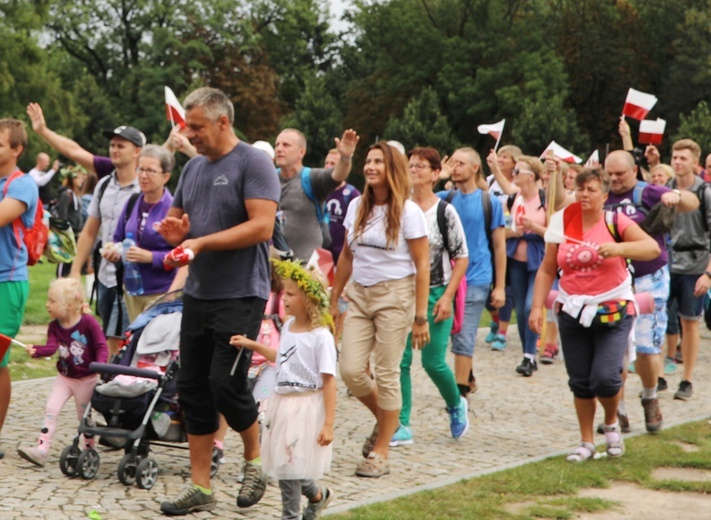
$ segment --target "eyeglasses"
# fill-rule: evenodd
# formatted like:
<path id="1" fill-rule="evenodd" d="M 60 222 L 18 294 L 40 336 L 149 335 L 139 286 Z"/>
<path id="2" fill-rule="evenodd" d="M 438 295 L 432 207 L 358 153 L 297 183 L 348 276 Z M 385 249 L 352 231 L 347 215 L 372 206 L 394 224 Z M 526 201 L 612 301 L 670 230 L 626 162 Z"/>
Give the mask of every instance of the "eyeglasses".
<path id="1" fill-rule="evenodd" d="M 514 168 L 512 172 L 514 176 L 515 175 L 518 175 L 522 173 L 527 173 L 532 175 L 536 175 L 535 174 L 534 172 L 530 170 L 526 170 L 517 168 Z"/>
<path id="2" fill-rule="evenodd" d="M 411 169 L 414 169 L 420 171 L 424 170 L 431 167 L 432 166 L 428 163 L 418 163 L 416 164 L 410 164 L 407 166 Z"/>
<path id="3" fill-rule="evenodd" d="M 138 167 L 135 172 L 139 175 L 144 174 L 151 176 L 155 176 L 164 173 L 164 172 L 151 169 Z"/>

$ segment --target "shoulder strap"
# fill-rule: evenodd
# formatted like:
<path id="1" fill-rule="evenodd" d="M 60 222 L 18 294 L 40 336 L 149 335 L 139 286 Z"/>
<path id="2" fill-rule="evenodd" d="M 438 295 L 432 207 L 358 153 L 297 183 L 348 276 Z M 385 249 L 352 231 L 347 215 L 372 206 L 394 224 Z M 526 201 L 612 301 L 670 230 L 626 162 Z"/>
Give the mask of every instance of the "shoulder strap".
<path id="1" fill-rule="evenodd" d="M 133 193 L 130 197 L 125 208 L 124 232 L 125 236 L 125 226 L 131 216 L 132 212 L 137 201 L 141 193 Z M 139 223 L 140 225 L 140 218 Z"/>
<path id="2" fill-rule="evenodd" d="M 708 183 L 704 182 L 697 188 L 696 193 L 700 203 L 699 208 L 698 208 L 701 213 L 704 226 L 705 229 L 708 233 L 708 224 L 706 215 L 705 200 L 705 196 L 707 184 Z"/>
<path id="3" fill-rule="evenodd" d="M 457 190 L 453 189 L 449 190 L 444 200 L 448 203 L 452 203 L 451 202 Z"/>
<path id="4" fill-rule="evenodd" d="M 450 204 L 442 199 L 440 199 L 438 203 L 437 210 L 437 222 L 440 233 L 442 237 L 445 250 L 449 253 L 449 243 L 447 230 L 446 215 L 446 207 Z"/>
<path id="5" fill-rule="evenodd" d="M 508 211 L 510 212 L 512 208 L 515 201 L 516 195 L 517 194 L 509 194 L 507 198 L 507 203 L 506 201 Z"/>
<path id="6" fill-rule="evenodd" d="M 97 203 L 97 207 L 99 214 L 99 221 L 101 218 L 101 211 L 100 206 L 102 198 L 109 184 L 114 177 L 115 179 L 115 170 L 110 174 L 105 182 L 100 186 L 99 190 Z"/>
<path id="7" fill-rule="evenodd" d="M 314 205 L 316 209 L 316 213 L 318 222 L 324 222 L 325 218 L 325 212 L 323 207 L 319 204 L 313 191 L 310 175 L 311 167 L 303 167 L 301 173 L 301 183 L 302 189 L 307 197 Z"/>
<path id="8" fill-rule="evenodd" d="M 484 215 L 485 231 L 486 237 L 491 249 L 491 233 L 492 211 L 492 206 L 490 197 L 488 192 L 482 191 L 481 201 Z"/>
<path id="9" fill-rule="evenodd" d="M 546 190 L 542 188 L 539 188 L 540 209 L 541 208 L 545 209 L 546 207 Z"/>
<path id="10" fill-rule="evenodd" d="M 647 183 L 643 181 L 638 181 L 634 188 L 633 193 L 633 204 L 638 206 L 642 204 L 642 197 L 644 190 L 647 185 Z"/>
<path id="11" fill-rule="evenodd" d="M 605 210 L 605 221 L 609 232 L 616 242 L 622 242 L 622 238 L 619 233 L 618 224 L 618 212 L 609 210 Z"/>
<path id="12" fill-rule="evenodd" d="M 18 250 L 22 250 L 22 240 L 20 236 L 20 226 L 24 229 L 24 225 L 22 222 L 22 214 L 12 222 L 13 232 L 18 246 Z M 7 179 L 4 185 L 3 190 L 3 199 L 7 194 L 10 183 L 25 174 L 19 169 L 16 169 Z M 38 198 L 38 210 L 39 208 L 39 200 Z"/>

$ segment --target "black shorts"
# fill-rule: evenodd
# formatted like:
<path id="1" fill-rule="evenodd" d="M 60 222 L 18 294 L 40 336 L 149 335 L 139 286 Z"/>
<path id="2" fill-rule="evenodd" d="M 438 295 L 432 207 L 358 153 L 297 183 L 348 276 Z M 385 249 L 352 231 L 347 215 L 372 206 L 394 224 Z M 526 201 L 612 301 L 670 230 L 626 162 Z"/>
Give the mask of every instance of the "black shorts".
<path id="1" fill-rule="evenodd" d="M 248 429 L 257 419 L 258 410 L 250 390 L 247 377 L 248 369 L 251 363 L 251 351 L 244 348 L 233 374 L 232 369 L 241 351 L 228 343 L 232 335 L 241 334 L 256 340 L 263 317 L 266 301 L 257 297 L 223 300 L 201 300 L 184 295 L 180 342 L 180 369 L 178 379 L 179 401 L 184 410 L 187 432 L 194 435 L 205 435 L 216 432 L 219 425 L 219 413 L 223 414 L 231 428 L 239 432 Z"/>

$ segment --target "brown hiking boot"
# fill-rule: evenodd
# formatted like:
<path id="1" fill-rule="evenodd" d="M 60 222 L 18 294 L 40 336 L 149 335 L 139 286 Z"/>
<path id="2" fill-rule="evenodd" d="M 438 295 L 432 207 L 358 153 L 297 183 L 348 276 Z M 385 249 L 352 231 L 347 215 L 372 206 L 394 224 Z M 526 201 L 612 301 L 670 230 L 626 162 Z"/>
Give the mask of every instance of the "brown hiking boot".
<path id="1" fill-rule="evenodd" d="M 647 431 L 651 433 L 657 432 L 662 428 L 663 420 L 661 412 L 659 407 L 659 403 L 657 397 L 652 399 L 643 399 L 641 400 L 644 411 L 645 419 L 645 426 Z"/>

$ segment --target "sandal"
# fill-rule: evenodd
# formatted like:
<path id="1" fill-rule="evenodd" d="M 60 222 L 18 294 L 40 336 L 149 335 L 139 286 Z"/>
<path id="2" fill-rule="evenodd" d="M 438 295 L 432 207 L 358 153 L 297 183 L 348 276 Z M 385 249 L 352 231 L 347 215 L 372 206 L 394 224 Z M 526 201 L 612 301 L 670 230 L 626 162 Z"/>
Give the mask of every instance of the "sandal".
<path id="1" fill-rule="evenodd" d="M 615 458 L 620 457 L 624 454 L 625 450 L 624 440 L 623 439 L 622 434 L 618 426 L 612 426 L 605 425 L 603 429 L 606 441 L 606 450 L 608 457 Z"/>
<path id="2" fill-rule="evenodd" d="M 579 446 L 574 449 L 571 453 L 567 455 L 566 460 L 570 462 L 574 462 L 576 463 L 585 461 L 594 457 L 596 453 L 596 449 L 594 445 L 590 443 L 586 442 L 582 442 Z"/>

